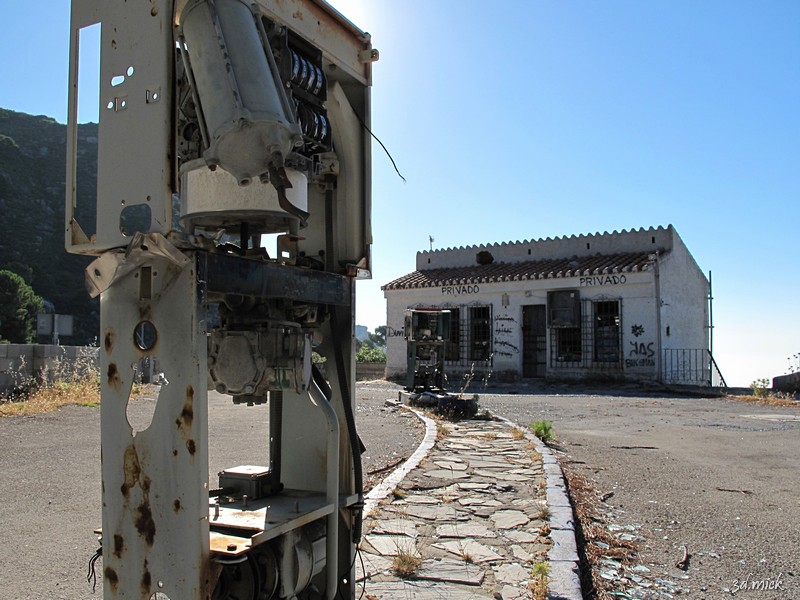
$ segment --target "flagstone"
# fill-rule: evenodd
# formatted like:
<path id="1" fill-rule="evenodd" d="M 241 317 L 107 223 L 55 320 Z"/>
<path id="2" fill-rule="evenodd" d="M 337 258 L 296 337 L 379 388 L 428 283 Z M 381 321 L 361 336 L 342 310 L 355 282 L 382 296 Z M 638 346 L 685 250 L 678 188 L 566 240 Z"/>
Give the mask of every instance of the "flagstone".
<path id="1" fill-rule="evenodd" d="M 493 562 L 502 560 L 502 556 L 487 546 L 475 541 L 471 539 L 456 540 L 437 543 L 432 546 L 445 550 L 462 558 L 467 558 L 474 563 Z"/>
<path id="2" fill-rule="evenodd" d="M 407 536 L 399 535 L 374 535 L 370 534 L 365 536 L 365 540 L 380 556 L 397 556 L 400 552 L 416 554 L 416 544 L 414 539 Z"/>
<path id="3" fill-rule="evenodd" d="M 496 533 L 490 530 L 483 524 L 475 522 L 467 522 L 465 523 L 440 525 L 436 529 L 436 533 L 439 537 L 462 538 L 471 538 L 475 537 L 486 538 L 493 538 L 498 537 Z"/>
<path id="4" fill-rule="evenodd" d="M 490 517 L 495 524 L 496 527 L 500 529 L 509 529 L 520 526 L 524 526 L 529 522 L 529 518 L 523 513 L 517 510 L 502 510 L 496 512 Z"/>
<path id="5" fill-rule="evenodd" d="M 518 563 L 500 565 L 494 568 L 495 576 L 497 581 L 506 584 L 521 584 L 530 580 L 531 576 L 530 571 L 524 568 Z"/>
<path id="6" fill-rule="evenodd" d="M 379 522 L 377 526 L 373 529 L 371 533 L 380 534 L 386 534 L 403 535 L 414 538 L 417 537 L 416 524 L 412 521 L 408 519 L 387 519 Z"/>
<path id="7" fill-rule="evenodd" d="M 439 581 L 454 583 L 461 583 L 476 586 L 480 585 L 485 576 L 485 570 L 475 565 L 462 560 L 457 560 L 446 558 L 441 559 L 431 559 L 423 561 L 422 565 L 416 575 L 416 579 Z"/>

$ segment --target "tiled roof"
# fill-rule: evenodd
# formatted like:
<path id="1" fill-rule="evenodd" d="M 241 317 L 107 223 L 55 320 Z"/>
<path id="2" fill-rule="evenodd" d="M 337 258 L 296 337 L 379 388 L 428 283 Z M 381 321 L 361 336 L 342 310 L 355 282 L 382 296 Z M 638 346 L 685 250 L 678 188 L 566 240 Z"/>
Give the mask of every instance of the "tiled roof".
<path id="1" fill-rule="evenodd" d="M 647 271 L 651 262 L 651 254 L 646 252 L 603 255 L 510 263 L 496 263 L 463 267 L 429 269 L 415 271 L 392 281 L 381 288 L 384 290 L 392 290 L 484 283 L 518 281 L 540 279 L 574 277 Z"/>

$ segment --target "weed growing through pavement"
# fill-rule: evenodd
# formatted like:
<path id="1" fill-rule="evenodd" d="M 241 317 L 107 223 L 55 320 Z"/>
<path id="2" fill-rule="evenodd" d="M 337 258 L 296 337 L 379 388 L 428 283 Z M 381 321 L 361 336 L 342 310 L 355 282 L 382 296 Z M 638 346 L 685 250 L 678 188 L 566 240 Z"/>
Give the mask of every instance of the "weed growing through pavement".
<path id="1" fill-rule="evenodd" d="M 533 422 L 530 426 L 536 436 L 543 442 L 547 443 L 553 439 L 552 422 L 545 420 Z"/>
<path id="2" fill-rule="evenodd" d="M 392 572 L 397 576 L 404 579 L 414 578 L 419 570 L 422 561 L 420 556 L 414 552 L 408 551 L 398 547 L 398 551 L 392 562 Z"/>
<path id="3" fill-rule="evenodd" d="M 543 600 L 547 597 L 550 568 L 549 563 L 545 562 L 539 562 L 534 565 L 531 574 L 532 579 L 529 584 L 529 588 L 532 594 L 534 600 Z"/>
<path id="4" fill-rule="evenodd" d="M 392 493 L 393 498 L 399 500 L 404 499 L 407 495 L 407 491 L 400 488 L 394 488 L 391 493 Z"/>

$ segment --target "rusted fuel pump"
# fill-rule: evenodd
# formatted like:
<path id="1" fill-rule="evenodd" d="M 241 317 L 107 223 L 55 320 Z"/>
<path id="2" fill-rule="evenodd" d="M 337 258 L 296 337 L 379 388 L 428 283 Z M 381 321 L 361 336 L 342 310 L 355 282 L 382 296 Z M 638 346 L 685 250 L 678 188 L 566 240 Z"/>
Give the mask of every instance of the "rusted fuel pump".
<path id="1" fill-rule="evenodd" d="M 355 280 L 370 275 L 371 162 L 369 137 L 371 65 L 378 57 L 368 37 L 322 0 L 72 0 L 67 175 L 66 247 L 69 252 L 96 256 L 86 272 L 87 286 L 100 301 L 103 594 L 106 599 L 167 600 L 241 600 L 354 598 L 353 560 L 361 528 L 362 495 L 359 442 L 354 423 L 354 326 Z M 269 403 L 269 465 L 235 465 L 209 486 L 207 389 L 214 389 L 241 404 Z M 92 186 L 77 180 L 79 75 L 84 33 L 100 26 L 100 108 L 96 207 L 92 205 Z M 134 431 L 126 412 L 138 362 L 144 358 L 157 359 L 165 377 L 150 426 Z M 328 359 L 325 377 L 311 363 L 312 348 Z M 269 253 L 260 240 L 277 235 L 276 250 Z"/>

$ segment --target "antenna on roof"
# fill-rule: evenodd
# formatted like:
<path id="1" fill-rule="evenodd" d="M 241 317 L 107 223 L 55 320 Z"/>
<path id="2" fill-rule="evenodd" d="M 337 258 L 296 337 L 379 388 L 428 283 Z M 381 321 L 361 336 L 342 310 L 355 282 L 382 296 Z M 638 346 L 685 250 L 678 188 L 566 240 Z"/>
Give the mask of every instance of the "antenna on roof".
<path id="1" fill-rule="evenodd" d="M 429 235 L 430 250 L 432 251 L 432 247 L 435 240 L 434 240 L 433 236 Z"/>

